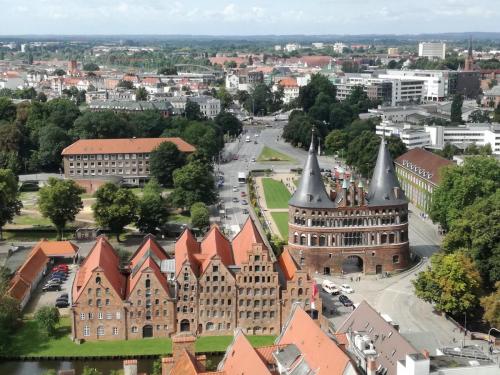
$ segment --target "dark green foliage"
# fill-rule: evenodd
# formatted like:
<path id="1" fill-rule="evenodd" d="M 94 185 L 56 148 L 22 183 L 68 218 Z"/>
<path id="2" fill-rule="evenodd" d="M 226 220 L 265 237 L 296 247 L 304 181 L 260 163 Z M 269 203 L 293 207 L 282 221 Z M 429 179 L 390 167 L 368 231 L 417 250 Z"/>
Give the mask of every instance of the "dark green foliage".
<path id="1" fill-rule="evenodd" d="M 223 111 L 217 115 L 215 119 L 215 123 L 219 126 L 221 130 L 224 134 L 228 134 L 231 136 L 235 136 L 239 135 L 242 131 L 243 127 L 242 123 L 238 119 L 238 118 L 231 113 Z"/>
<path id="2" fill-rule="evenodd" d="M 157 180 L 153 178 L 145 185 L 143 192 L 143 196 L 139 199 L 136 223 L 139 230 L 143 233 L 148 233 L 155 234 L 168 222 L 168 209 L 165 201 L 162 196 L 162 189 Z"/>
<path id="3" fill-rule="evenodd" d="M 205 203 L 197 202 L 192 205 L 190 209 L 191 223 L 193 228 L 197 228 L 202 230 L 209 226 L 209 217 L 210 219 L 209 211 Z"/>
<path id="4" fill-rule="evenodd" d="M 174 191 L 171 193 L 170 198 L 172 202 L 176 207 L 183 208 L 191 207 L 195 202 L 202 202 L 206 204 L 211 204 L 216 201 L 215 183 L 211 168 L 205 164 L 196 161 L 189 163 L 183 167 L 174 171 L 173 181 L 174 183 Z"/>
<path id="5" fill-rule="evenodd" d="M 58 324 L 60 320 L 60 316 L 58 308 L 51 306 L 43 306 L 36 311 L 35 315 L 35 319 L 40 329 L 46 332 L 48 336 L 52 337 L 55 336 L 57 324 Z"/>
<path id="6" fill-rule="evenodd" d="M 201 114 L 200 106 L 196 102 L 188 100 L 185 107 L 184 114 L 185 118 L 191 121 L 195 121 L 200 120 L 204 117 L 202 113 Z"/>
<path id="7" fill-rule="evenodd" d="M 13 103 L 12 100 L 6 97 L 0 97 L 0 121 L 7 121 L 9 122 L 13 120 L 16 116 L 16 107 Z"/>
<path id="8" fill-rule="evenodd" d="M 111 232 L 115 234 L 119 242 L 119 236 L 125 226 L 131 223 L 135 220 L 138 204 L 138 199 L 132 191 L 124 188 L 120 188 L 116 185 L 112 183 L 106 183 L 99 188 L 95 194 L 96 202 L 92 207 L 95 219 L 100 226 L 104 228 L 109 228 Z"/>
<path id="9" fill-rule="evenodd" d="M 135 93 L 136 97 L 136 101 L 146 101 L 148 98 L 148 94 L 147 90 L 143 87 L 138 87 L 140 88 L 137 88 Z"/>
<path id="10" fill-rule="evenodd" d="M 158 74 L 165 75 L 177 75 L 177 68 L 174 66 L 164 66 L 158 70 Z"/>
<path id="11" fill-rule="evenodd" d="M 490 123 L 491 119 L 488 112 L 486 111 L 478 110 L 474 110 L 469 116 L 469 122 L 476 123 Z"/>
<path id="12" fill-rule="evenodd" d="M 462 114 L 463 96 L 459 94 L 456 94 L 453 98 L 452 104 L 451 107 L 451 115 L 450 119 L 452 123 L 456 124 L 460 124 L 463 122 L 462 118 Z"/>
<path id="13" fill-rule="evenodd" d="M 79 186 L 72 180 L 62 180 L 50 178 L 47 185 L 42 188 L 39 193 L 38 205 L 43 216 L 50 219 L 57 231 L 58 239 L 62 238 L 66 223 L 74 221 L 77 214 L 84 207 L 80 195 L 86 191 Z"/>
<path id="14" fill-rule="evenodd" d="M 132 81 L 126 80 L 120 80 L 118 84 L 117 83 L 117 87 L 126 89 L 130 90 L 134 89 L 134 85 Z"/>
<path id="15" fill-rule="evenodd" d="M 100 69 L 98 65 L 94 63 L 90 62 L 83 65 L 83 70 L 89 72 L 99 71 Z"/>
<path id="16" fill-rule="evenodd" d="M 75 139 L 90 139 L 99 138 L 103 139 L 110 138 L 127 138 L 134 134 L 132 127 L 128 122 L 124 114 L 118 114 L 111 111 L 105 111 L 103 112 L 86 112 L 75 121 L 73 127 L 70 131 L 70 135 Z"/>
<path id="17" fill-rule="evenodd" d="M 20 209 L 22 208 L 22 204 L 18 197 L 18 193 L 17 178 L 11 170 L 5 169 L 0 169 L 0 239 L 3 239 L 3 234 L 2 229 L 5 224 L 12 221 L 15 215 L 20 213 Z"/>
<path id="18" fill-rule="evenodd" d="M 171 187 L 173 182 L 173 172 L 185 164 L 186 160 L 184 153 L 180 152 L 175 144 L 168 142 L 162 142 L 150 155 L 150 171 L 152 176 L 164 187 Z"/>

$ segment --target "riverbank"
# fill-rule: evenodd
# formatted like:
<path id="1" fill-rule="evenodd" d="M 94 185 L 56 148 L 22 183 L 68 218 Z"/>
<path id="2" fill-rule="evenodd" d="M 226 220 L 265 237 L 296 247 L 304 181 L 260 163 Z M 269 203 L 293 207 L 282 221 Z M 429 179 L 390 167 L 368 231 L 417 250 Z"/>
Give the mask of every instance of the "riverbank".
<path id="1" fill-rule="evenodd" d="M 118 358 L 158 356 L 171 354 L 172 348 L 171 338 L 155 338 L 128 340 L 85 342 L 79 345 L 70 340 L 71 328 L 69 318 L 62 318 L 57 330 L 55 337 L 49 338 L 39 330 L 35 321 L 30 320 L 24 321 L 22 326 L 13 336 L 9 352 L 1 352 L 0 359 L 19 359 L 23 360 L 44 359 L 51 359 L 98 358 Z M 223 353 L 232 340 L 232 336 L 208 336 L 198 338 L 196 342 L 196 351 L 206 353 Z M 253 346 L 258 347 L 272 344 L 276 336 L 248 336 Z"/>

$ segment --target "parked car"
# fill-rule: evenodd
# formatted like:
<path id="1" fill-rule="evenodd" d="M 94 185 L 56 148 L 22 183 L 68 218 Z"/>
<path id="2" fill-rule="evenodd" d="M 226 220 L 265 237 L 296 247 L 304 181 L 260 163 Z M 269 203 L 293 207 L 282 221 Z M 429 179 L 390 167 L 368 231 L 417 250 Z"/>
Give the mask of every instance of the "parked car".
<path id="1" fill-rule="evenodd" d="M 243 214 L 249 214 L 249 213 L 248 209 L 244 208 L 242 211 Z"/>
<path id="2" fill-rule="evenodd" d="M 252 162 L 256 162 L 256 158 L 252 158 L 251 161 Z"/>
<path id="3" fill-rule="evenodd" d="M 326 280 L 324 280 L 321 286 L 322 286 L 322 289 L 327 293 L 332 295 L 336 295 L 340 293 L 340 291 L 334 283 L 330 281 Z"/>
<path id="4" fill-rule="evenodd" d="M 67 275 L 63 273 L 57 272 L 59 273 L 55 273 L 51 274 L 51 279 L 54 278 L 58 278 L 63 280 L 67 279 Z"/>
<path id="5" fill-rule="evenodd" d="M 46 292 L 49 291 L 59 291 L 61 290 L 61 286 L 58 284 L 46 284 L 42 289 L 42 291 Z"/>
<path id="6" fill-rule="evenodd" d="M 238 203 L 238 198 L 237 197 L 233 197 L 232 201 L 235 203 Z"/>
<path id="7" fill-rule="evenodd" d="M 341 286 L 340 284 L 340 290 L 345 293 L 354 293 L 354 291 L 350 285 L 346 284 L 342 284 Z"/>
<path id="8" fill-rule="evenodd" d="M 238 192 L 238 187 L 237 186 L 233 186 L 233 192 Z"/>
<path id="9" fill-rule="evenodd" d="M 65 273 L 69 272 L 69 268 L 66 266 L 59 265 L 54 267 L 53 267 L 51 271 L 52 272 L 67 272 Z"/>
<path id="10" fill-rule="evenodd" d="M 60 299 L 64 299 L 68 300 L 69 296 L 68 297 L 68 293 L 64 293 L 62 294 L 58 297 L 58 301 Z"/>
<path id="11" fill-rule="evenodd" d="M 254 144 L 258 144 L 257 139 L 256 141 L 255 139 Z"/>
<path id="12" fill-rule="evenodd" d="M 242 191 L 240 194 L 241 197 L 246 197 L 246 192 Z"/>
<path id="13" fill-rule="evenodd" d="M 55 306 L 58 308 L 65 308 L 69 306 L 70 305 L 68 301 L 66 300 L 58 300 L 57 302 L 56 300 Z"/>
<path id="14" fill-rule="evenodd" d="M 244 198 L 242 201 L 241 199 L 241 204 L 244 205 L 248 205 L 248 203 Z"/>
<path id="15" fill-rule="evenodd" d="M 353 306 L 353 302 L 346 296 L 344 295 L 340 295 L 339 298 L 339 300 L 344 306 L 349 307 Z"/>

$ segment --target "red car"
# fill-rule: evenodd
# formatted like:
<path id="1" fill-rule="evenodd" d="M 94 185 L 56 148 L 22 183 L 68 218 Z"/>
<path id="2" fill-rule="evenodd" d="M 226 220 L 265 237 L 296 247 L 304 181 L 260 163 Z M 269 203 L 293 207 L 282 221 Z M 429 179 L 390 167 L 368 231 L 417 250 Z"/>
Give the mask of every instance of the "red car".
<path id="1" fill-rule="evenodd" d="M 69 271 L 69 267 L 66 265 L 60 265 L 53 267 L 52 272 L 63 272 L 67 273 Z"/>
<path id="2" fill-rule="evenodd" d="M 243 191 L 240 193 L 241 197 L 245 197 L 246 195 L 247 194 Z"/>

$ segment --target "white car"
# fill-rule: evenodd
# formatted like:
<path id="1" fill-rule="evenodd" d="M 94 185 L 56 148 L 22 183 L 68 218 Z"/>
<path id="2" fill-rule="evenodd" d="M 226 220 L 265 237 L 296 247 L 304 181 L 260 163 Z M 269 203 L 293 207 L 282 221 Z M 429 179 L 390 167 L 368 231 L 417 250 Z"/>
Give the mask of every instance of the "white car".
<path id="1" fill-rule="evenodd" d="M 321 284 L 323 291 L 324 291 L 329 294 L 334 295 L 336 295 L 340 293 L 339 289 L 336 286 L 333 282 L 326 280 L 324 282 L 323 280 L 322 286 Z"/>
<path id="2" fill-rule="evenodd" d="M 233 186 L 233 192 L 238 192 L 238 187 L 237 186 Z"/>
<path id="3" fill-rule="evenodd" d="M 346 284 L 342 284 L 341 286 L 340 284 L 340 290 L 345 293 L 350 293 L 348 294 L 354 293 L 354 291 L 350 285 Z"/>

